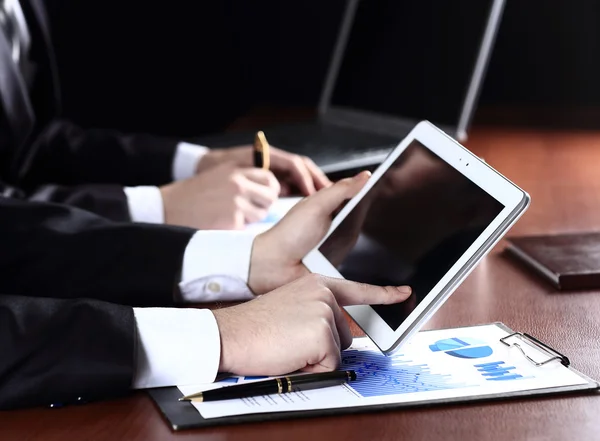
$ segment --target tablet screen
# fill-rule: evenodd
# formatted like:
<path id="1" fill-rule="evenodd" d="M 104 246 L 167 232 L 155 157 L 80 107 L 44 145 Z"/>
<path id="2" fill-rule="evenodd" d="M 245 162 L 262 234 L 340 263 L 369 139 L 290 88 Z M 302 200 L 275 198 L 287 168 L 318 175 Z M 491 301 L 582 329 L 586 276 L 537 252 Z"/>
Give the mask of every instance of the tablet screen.
<path id="1" fill-rule="evenodd" d="M 346 279 L 377 285 L 410 285 L 413 290 L 411 297 L 402 304 L 372 307 L 391 328 L 396 330 L 421 301 L 464 253 L 473 242 L 504 208 L 501 203 L 417 141 L 413 141 L 394 162 L 321 246 L 319 250 Z"/>

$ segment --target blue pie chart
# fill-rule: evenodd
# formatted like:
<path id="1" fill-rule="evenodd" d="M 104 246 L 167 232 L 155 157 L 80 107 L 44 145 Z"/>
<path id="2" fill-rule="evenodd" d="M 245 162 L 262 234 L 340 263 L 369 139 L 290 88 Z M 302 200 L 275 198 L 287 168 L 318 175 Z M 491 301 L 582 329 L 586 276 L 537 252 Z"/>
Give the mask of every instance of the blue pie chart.
<path id="1" fill-rule="evenodd" d="M 454 337 L 452 338 L 440 340 L 429 346 L 430 350 L 433 352 L 443 352 L 451 356 L 464 359 L 473 359 L 482 358 L 490 356 L 493 352 L 492 348 L 482 341 L 472 338 L 467 337 L 463 338 Z"/>

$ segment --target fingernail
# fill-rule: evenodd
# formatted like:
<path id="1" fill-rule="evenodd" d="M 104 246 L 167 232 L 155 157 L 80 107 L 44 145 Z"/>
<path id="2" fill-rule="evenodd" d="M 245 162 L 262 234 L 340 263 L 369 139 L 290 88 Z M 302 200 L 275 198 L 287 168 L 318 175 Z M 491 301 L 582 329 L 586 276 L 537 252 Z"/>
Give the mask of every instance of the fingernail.
<path id="1" fill-rule="evenodd" d="M 401 293 L 407 295 L 413 294 L 412 293 L 412 288 L 409 286 L 401 286 L 396 289 Z"/>
<path id="2" fill-rule="evenodd" d="M 363 171 L 354 176 L 354 179 L 357 180 L 361 180 L 365 178 L 365 177 L 369 177 L 371 176 L 371 172 L 367 170 Z"/>

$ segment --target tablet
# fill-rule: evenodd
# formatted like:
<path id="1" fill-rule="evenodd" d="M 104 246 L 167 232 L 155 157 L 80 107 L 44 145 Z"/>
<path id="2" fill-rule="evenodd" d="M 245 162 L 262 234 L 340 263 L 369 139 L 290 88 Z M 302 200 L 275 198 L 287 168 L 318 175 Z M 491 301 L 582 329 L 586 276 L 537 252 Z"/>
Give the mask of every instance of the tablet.
<path id="1" fill-rule="evenodd" d="M 526 193 L 429 122 L 423 121 L 416 126 L 375 171 L 359 194 L 347 202 L 335 217 L 327 234 L 320 244 L 302 260 L 311 272 L 377 285 L 410 285 L 414 292 L 405 302 L 395 305 L 363 305 L 345 307 L 346 311 L 385 354 L 394 351 L 427 321 L 528 207 L 530 199 Z"/>

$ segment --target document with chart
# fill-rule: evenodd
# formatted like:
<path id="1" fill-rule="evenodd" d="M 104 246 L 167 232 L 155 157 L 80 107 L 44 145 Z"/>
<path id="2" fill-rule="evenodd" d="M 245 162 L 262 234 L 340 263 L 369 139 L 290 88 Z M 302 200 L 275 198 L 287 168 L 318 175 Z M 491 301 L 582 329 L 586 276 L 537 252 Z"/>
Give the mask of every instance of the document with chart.
<path id="1" fill-rule="evenodd" d="M 374 406 L 394 407 L 400 405 L 465 401 L 599 388 L 598 384 L 569 367 L 568 359 L 537 340 L 529 340 L 517 335 L 500 323 L 471 327 L 419 332 L 393 355 L 385 356 L 366 338 L 355 338 L 352 347 L 342 353 L 342 370 L 355 370 L 358 380 L 343 385 L 313 390 L 298 390 L 291 393 L 193 404 L 204 419 L 251 414 L 306 411 Z M 260 380 L 268 377 L 231 377 L 210 385 L 191 385 L 178 387 L 183 395 L 224 386 Z"/>

